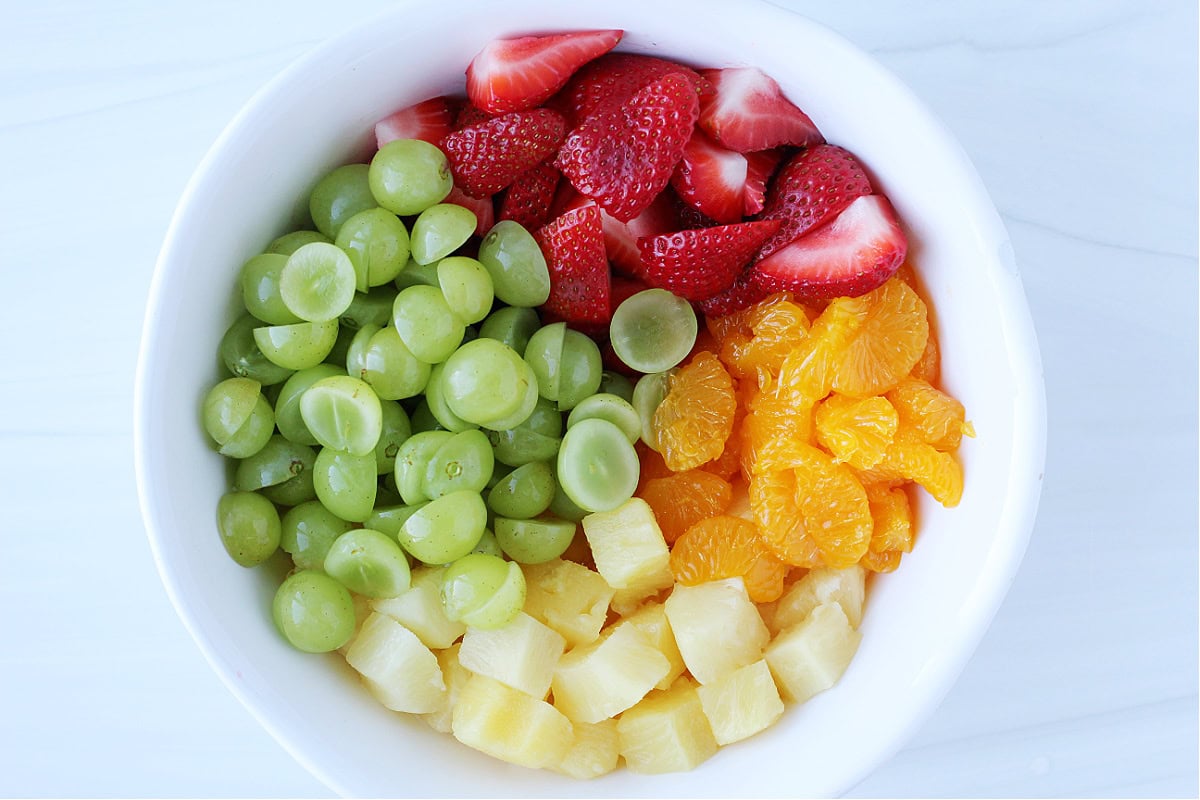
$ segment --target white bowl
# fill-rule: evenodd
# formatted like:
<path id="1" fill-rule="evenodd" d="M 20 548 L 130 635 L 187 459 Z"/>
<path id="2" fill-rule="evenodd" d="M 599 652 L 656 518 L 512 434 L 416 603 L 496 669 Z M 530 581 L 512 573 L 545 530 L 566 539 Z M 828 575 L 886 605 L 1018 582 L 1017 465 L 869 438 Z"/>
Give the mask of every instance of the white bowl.
<path id="1" fill-rule="evenodd" d="M 164 583 L 184 623 L 225 683 L 292 754 L 335 791 L 347 795 L 628 796 L 836 795 L 846 790 L 896 750 L 939 702 L 974 650 L 1015 574 L 1034 521 L 1043 467 L 1045 412 L 1040 357 L 1008 237 L 967 155 L 906 87 L 862 52 L 817 24 L 767 4 L 713 0 L 509 0 L 494 14 L 467 0 L 442 0 L 401 7 L 319 47 L 264 88 L 230 124 L 199 167 L 180 202 L 154 273 L 138 369 L 135 414 L 136 461 L 142 511 Z M 979 435 L 960 449 L 966 480 L 961 505 L 950 510 L 922 501 L 917 546 L 898 572 L 877 579 L 871 588 L 859 652 L 839 685 L 800 707 L 790 707 L 777 725 L 751 740 L 725 748 L 694 772 L 645 778 L 622 770 L 588 784 L 501 764 L 374 703 L 338 656 L 305 656 L 291 649 L 273 629 L 268 607 L 279 576 L 234 566 L 217 539 L 214 520 L 217 499 L 227 487 L 227 471 L 202 434 L 198 410 L 202 397 L 219 376 L 215 348 L 236 307 L 235 277 L 242 262 L 304 217 L 307 193 L 326 169 L 370 154 L 373 122 L 400 107 L 439 94 L 461 92 L 463 68 L 484 43 L 498 36 L 587 28 L 626 28 L 621 50 L 656 54 L 706 66 L 753 64 L 774 77 L 832 141 L 847 147 L 863 159 L 909 228 L 914 258 L 936 312 L 945 387 L 963 401 Z"/>

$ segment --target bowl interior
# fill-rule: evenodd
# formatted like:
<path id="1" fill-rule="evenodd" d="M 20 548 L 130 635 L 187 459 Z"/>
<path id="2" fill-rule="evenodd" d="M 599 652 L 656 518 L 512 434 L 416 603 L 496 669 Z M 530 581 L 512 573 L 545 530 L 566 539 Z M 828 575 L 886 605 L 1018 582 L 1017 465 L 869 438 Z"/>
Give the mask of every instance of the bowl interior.
<path id="1" fill-rule="evenodd" d="M 957 145 L 901 84 L 859 51 L 819 26 L 767 4 L 617 0 L 565 4 L 541 0 L 511 0 L 500 15 L 479 15 L 465 0 L 444 0 L 435 4 L 409 4 L 321 47 L 263 90 L 230 126 L 203 162 L 181 202 L 158 264 L 148 308 L 136 395 L 136 453 L 143 512 L 166 587 L 182 617 L 217 671 L 263 724 L 303 763 L 341 794 L 383 795 L 825 795 L 843 792 L 893 751 L 939 700 L 978 642 L 1016 569 L 1036 512 L 1043 452 L 1044 406 L 1038 350 L 1005 232 L 972 167 Z M 925 498 L 918 504 L 919 541 L 898 572 L 873 581 L 860 651 L 839 685 L 800 707 L 790 707 L 779 724 L 751 740 L 724 749 L 693 773 L 648 777 L 621 771 L 589 784 L 500 764 L 429 730 L 423 722 L 388 712 L 368 697 L 339 656 L 302 656 L 282 641 L 271 625 L 268 606 L 283 569 L 242 570 L 228 559 L 214 532 L 215 503 L 228 484 L 227 470 L 201 434 L 198 406 L 206 391 L 219 377 L 216 344 L 234 315 L 238 267 L 276 236 L 304 220 L 308 191 L 328 168 L 370 156 L 373 122 L 397 108 L 442 93 L 460 93 L 463 68 L 484 43 L 497 36 L 602 26 L 627 28 L 621 50 L 656 54 L 703 66 L 754 64 L 773 76 L 833 142 L 847 146 L 862 158 L 909 228 L 914 260 L 936 313 L 944 386 L 963 401 L 979 435 L 960 450 L 966 477 L 962 504 L 948 511 Z M 679 15 L 707 20 L 704 25 L 678 25 Z"/>

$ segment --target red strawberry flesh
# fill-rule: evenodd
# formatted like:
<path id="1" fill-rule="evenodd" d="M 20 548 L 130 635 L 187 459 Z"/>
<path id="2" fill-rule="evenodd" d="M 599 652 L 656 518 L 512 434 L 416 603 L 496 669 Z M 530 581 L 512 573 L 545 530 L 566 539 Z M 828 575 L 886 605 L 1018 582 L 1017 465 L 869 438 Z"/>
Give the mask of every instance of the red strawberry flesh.
<path id="1" fill-rule="evenodd" d="M 560 89 L 581 66 L 611 50 L 620 40 L 623 32 L 619 30 L 595 30 L 543 36 L 532 36 L 492 41 L 477 54 L 466 70 L 466 90 L 471 103 L 478 108 L 493 114 L 530 109 L 540 105 Z"/>
<path id="2" fill-rule="evenodd" d="M 524 172 L 509 188 L 500 201 L 498 217 L 502 220 L 514 220 L 530 231 L 547 223 L 559 178 L 559 172 L 547 161 Z"/>
<path id="3" fill-rule="evenodd" d="M 622 105 L 644 86 L 669 74 L 680 74 L 692 82 L 701 97 L 711 94 L 711 88 L 706 80 L 693 70 L 675 62 L 654 57 L 627 53 L 609 53 L 596 59 L 579 70 L 558 95 L 551 99 L 549 105 L 563 113 L 572 124 L 576 124 L 598 113 L 610 111 Z"/>
<path id="4" fill-rule="evenodd" d="M 495 223 L 495 214 L 492 197 L 476 198 L 468 196 L 459 187 L 453 186 L 449 195 L 441 202 L 461 206 L 470 210 L 475 214 L 477 222 L 474 235 L 484 236 Z"/>
<path id="5" fill-rule="evenodd" d="M 570 322 L 581 323 L 606 323 L 611 319 L 610 300 L 610 278 L 599 208 L 594 205 L 586 205 L 565 213 L 536 231 L 534 235 L 546 259 L 551 281 L 550 296 L 542 309 Z"/>
<path id="6" fill-rule="evenodd" d="M 729 223 L 740 221 L 744 215 L 746 185 L 748 177 L 748 161 L 745 155 L 716 145 L 701 130 L 696 130 L 685 147 L 680 161 L 671 178 L 671 185 L 682 200 L 716 222 Z"/>
<path id="7" fill-rule="evenodd" d="M 642 265 L 640 277 L 652 286 L 666 289 L 689 301 L 705 300 L 730 288 L 764 239 L 779 228 L 778 220 L 739 223 L 695 230 L 688 230 L 638 239 Z"/>
<path id="8" fill-rule="evenodd" d="M 808 116 L 784 96 L 778 84 L 761 70 L 747 67 L 715 70 L 702 70 L 700 74 L 712 83 L 714 95 L 704 101 L 698 124 L 721 145 L 739 152 L 763 150 L 786 144 L 808 146 L 823 142 L 823 137 Z"/>
<path id="9" fill-rule="evenodd" d="M 382 147 L 390 141 L 401 139 L 419 139 L 437 145 L 451 131 L 455 113 L 455 105 L 446 97 L 436 97 L 399 110 L 378 122 L 375 127 L 377 147 Z"/>
<path id="10" fill-rule="evenodd" d="M 441 147 L 449 160 L 455 181 L 469 196 L 482 197 L 494 194 L 512 184 L 524 173 L 552 156 L 564 139 L 565 122 L 559 113 L 546 109 L 504 114 L 451 133 L 442 140 Z"/>

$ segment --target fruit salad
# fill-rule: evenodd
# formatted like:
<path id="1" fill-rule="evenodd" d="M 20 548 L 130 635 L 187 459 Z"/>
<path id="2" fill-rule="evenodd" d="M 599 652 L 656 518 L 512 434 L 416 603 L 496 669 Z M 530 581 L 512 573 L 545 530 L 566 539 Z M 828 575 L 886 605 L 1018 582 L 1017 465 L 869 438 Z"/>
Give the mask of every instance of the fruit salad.
<path id="1" fill-rule="evenodd" d="M 283 639 L 302 652 L 339 652 L 379 701 L 500 760 L 587 780 L 618 768 L 653 774 L 692 769 L 725 745 L 749 738 L 838 681 L 857 651 L 870 574 L 893 571 L 915 544 L 914 492 L 954 507 L 964 491 L 956 450 L 974 432 L 962 405 L 940 389 L 937 339 L 898 215 L 853 153 L 831 142 L 771 77 L 752 67 L 709 69 L 614 50 L 623 32 L 604 29 L 493 41 L 466 66 L 465 97 L 436 97 L 398 110 L 375 125 L 378 149 L 368 164 L 347 164 L 318 177 L 308 201 L 312 227 L 282 235 L 240 268 L 243 309 L 218 346 L 228 374 L 203 401 L 203 426 L 221 454 L 232 460 L 232 488 L 216 505 L 220 540 L 238 565 L 282 564 L 286 573 L 270 612 Z"/>

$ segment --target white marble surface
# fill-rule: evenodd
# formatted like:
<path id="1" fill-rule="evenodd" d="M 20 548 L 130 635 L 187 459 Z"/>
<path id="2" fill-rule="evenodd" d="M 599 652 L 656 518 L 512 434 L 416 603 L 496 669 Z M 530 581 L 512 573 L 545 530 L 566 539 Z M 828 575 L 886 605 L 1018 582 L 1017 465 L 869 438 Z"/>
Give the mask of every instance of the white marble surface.
<path id="1" fill-rule="evenodd" d="M 1009 225 L 1041 340 L 1049 406 L 1048 457 L 1040 517 L 1022 571 L 977 654 L 940 708 L 900 753 L 852 791 L 854 796 L 1197 796 L 1197 9 L 1189 0 L 842 3 L 791 0 L 784 4 L 825 23 L 869 50 L 910 84 L 961 138 Z M 276 745 L 212 674 L 177 619 L 155 573 L 136 504 L 131 455 L 132 378 L 145 298 L 158 245 L 187 177 L 222 127 L 259 86 L 318 41 L 391 4 L 383 0 L 175 3 L 0 0 L 0 337 L 5 366 L 0 393 L 0 796 L 326 796 L 329 792 Z"/>

